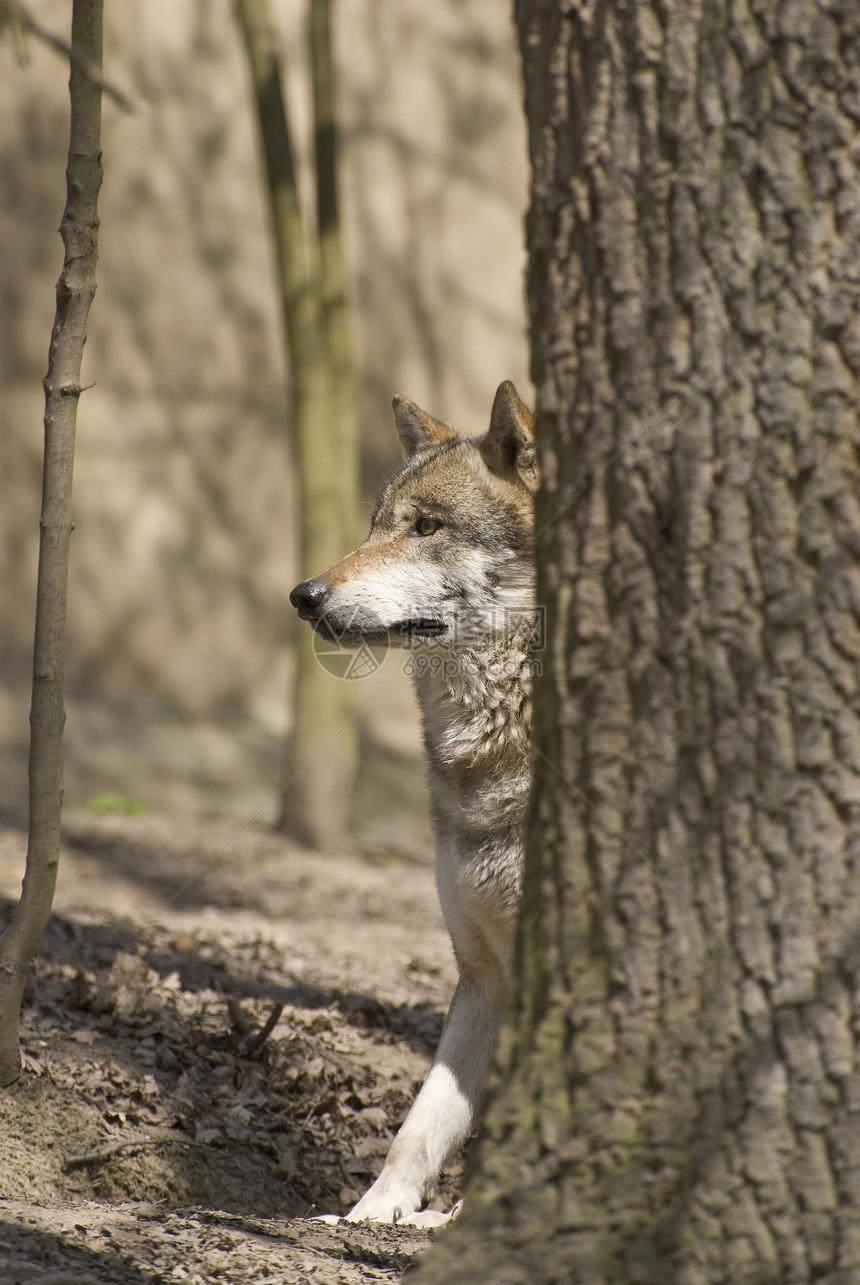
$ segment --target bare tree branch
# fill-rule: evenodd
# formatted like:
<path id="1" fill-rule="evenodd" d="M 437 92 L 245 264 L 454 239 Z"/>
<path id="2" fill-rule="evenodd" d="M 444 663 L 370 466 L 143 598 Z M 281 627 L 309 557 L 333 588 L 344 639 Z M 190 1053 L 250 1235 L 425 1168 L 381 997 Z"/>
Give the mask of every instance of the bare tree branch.
<path id="1" fill-rule="evenodd" d="M 77 66 L 78 70 L 100 87 L 104 94 L 125 112 L 132 114 L 137 110 L 134 102 L 108 80 L 101 68 L 88 61 L 81 52 L 37 23 L 25 6 L 15 0 L 0 0 L 0 32 L 6 28 L 31 34 Z"/>

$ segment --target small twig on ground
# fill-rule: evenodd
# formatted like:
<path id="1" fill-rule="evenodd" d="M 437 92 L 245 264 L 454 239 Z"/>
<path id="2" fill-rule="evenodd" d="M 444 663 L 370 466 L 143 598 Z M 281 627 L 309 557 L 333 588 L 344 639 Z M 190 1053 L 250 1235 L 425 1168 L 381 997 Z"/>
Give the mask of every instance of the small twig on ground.
<path id="1" fill-rule="evenodd" d="M 164 1144 L 185 1146 L 210 1151 L 214 1149 L 205 1144 L 181 1137 L 162 1136 L 157 1138 L 149 1138 L 121 1141 L 88 1153 L 67 1157 L 63 1165 L 64 1172 L 69 1172 L 109 1160 L 124 1151 L 154 1147 Z"/>
<path id="2" fill-rule="evenodd" d="M 283 1005 L 279 1003 L 273 1006 L 270 1016 L 259 1032 L 248 1041 L 245 1051 L 249 1055 L 260 1049 L 274 1029 L 283 1011 Z"/>
<path id="3" fill-rule="evenodd" d="M 227 998 L 227 1008 L 233 1027 L 240 1037 L 238 1041 L 238 1050 L 242 1055 L 250 1056 L 257 1052 L 264 1044 L 275 1027 L 283 1011 L 283 1004 L 278 1003 L 274 1004 L 269 1017 L 260 1030 L 255 1033 L 253 1026 L 242 1011 L 238 1001 L 232 997 Z"/>
<path id="4" fill-rule="evenodd" d="M 244 1038 L 250 1035 L 253 1030 L 253 1025 L 245 1016 L 238 1001 L 233 996 L 227 997 L 227 1008 L 230 1019 L 235 1031 Z"/>

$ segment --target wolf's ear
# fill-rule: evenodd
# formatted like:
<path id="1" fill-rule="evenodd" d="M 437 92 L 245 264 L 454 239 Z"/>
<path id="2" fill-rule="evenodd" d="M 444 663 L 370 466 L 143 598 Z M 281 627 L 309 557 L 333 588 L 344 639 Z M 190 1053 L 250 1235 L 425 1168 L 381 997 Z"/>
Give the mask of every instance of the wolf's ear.
<path id="1" fill-rule="evenodd" d="M 492 408 L 489 431 L 477 442 L 484 461 L 492 471 L 511 479 L 518 479 L 532 494 L 537 490 L 540 478 L 535 445 L 533 415 L 520 398 L 513 383 L 505 380 L 498 388 Z"/>
<path id="2" fill-rule="evenodd" d="M 422 451 L 454 439 L 456 435 L 452 429 L 428 415 L 409 399 L 399 394 L 393 398 L 393 404 L 396 426 L 407 459 Z"/>

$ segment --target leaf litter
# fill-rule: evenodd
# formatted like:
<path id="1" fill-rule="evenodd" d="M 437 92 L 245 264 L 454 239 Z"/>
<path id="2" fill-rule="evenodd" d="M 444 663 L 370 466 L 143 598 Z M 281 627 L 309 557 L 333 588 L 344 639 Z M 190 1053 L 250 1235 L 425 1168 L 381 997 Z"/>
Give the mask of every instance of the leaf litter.
<path id="1" fill-rule="evenodd" d="M 395 1280 L 432 1239 L 426 1230 L 316 1223 L 314 1214 L 345 1213 L 375 1176 L 422 1080 L 440 1030 L 454 974 L 427 864 L 309 854 L 266 831 L 250 831 L 218 870 L 214 866 L 176 906 L 166 906 L 165 881 L 178 888 L 220 843 L 218 822 L 178 824 L 174 818 L 80 816 L 71 822 L 55 907 L 21 1015 L 23 1075 L 0 1099 L 0 1282 L 108 1281 L 128 1285 L 149 1281 L 243 1281 L 271 1279 L 328 1284 Z M 22 867 L 25 836 L 9 825 L 0 829 L 0 924 L 6 922 Z M 445 1174 L 433 1207 L 449 1209 L 460 1193 L 458 1165 Z"/>

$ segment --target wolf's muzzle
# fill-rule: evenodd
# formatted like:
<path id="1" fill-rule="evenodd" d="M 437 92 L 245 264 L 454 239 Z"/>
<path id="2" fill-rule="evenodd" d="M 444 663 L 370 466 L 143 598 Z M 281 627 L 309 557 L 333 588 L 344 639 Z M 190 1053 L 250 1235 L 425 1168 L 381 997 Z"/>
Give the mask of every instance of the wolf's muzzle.
<path id="1" fill-rule="evenodd" d="M 301 618 L 307 621 L 314 621 L 318 616 L 329 591 L 325 583 L 318 579 L 311 579 L 301 583 L 294 588 L 289 596 L 291 604 L 296 608 Z"/>

